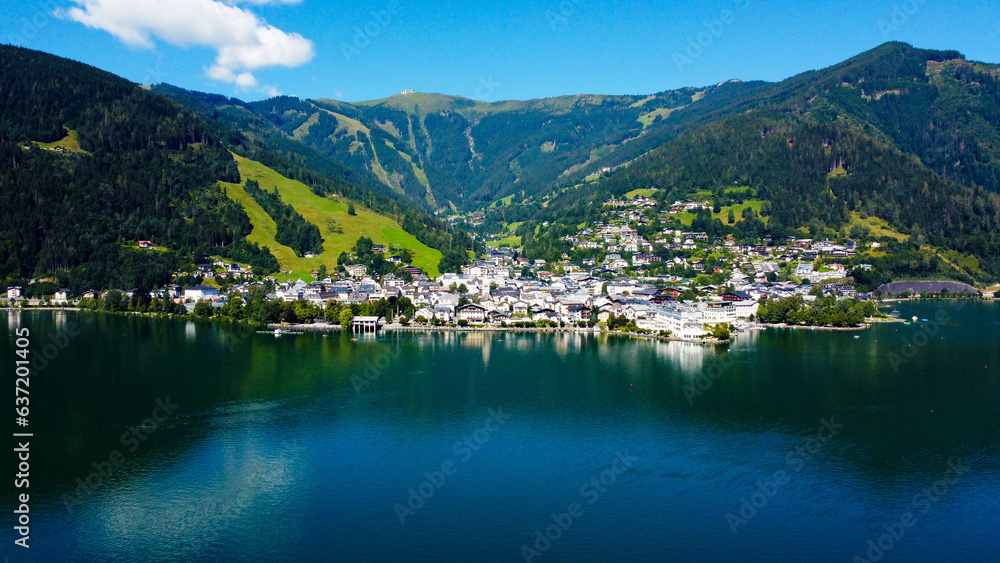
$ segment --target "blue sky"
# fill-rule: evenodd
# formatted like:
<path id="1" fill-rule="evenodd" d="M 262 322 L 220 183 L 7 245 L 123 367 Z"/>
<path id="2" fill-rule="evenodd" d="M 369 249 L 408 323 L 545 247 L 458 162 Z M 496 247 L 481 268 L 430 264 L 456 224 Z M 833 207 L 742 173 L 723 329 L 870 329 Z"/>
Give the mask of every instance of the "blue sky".
<path id="1" fill-rule="evenodd" d="M 981 0 L 943 2 L 939 0 L 809 2 L 788 0 L 718 0 L 702 2 L 660 2 L 573 0 L 482 2 L 383 0 L 340 2 L 302 0 L 7 0 L 0 16 L 0 42 L 34 48 L 91 64 L 139 83 L 165 82 L 188 88 L 257 100 L 278 92 L 303 97 L 330 97 L 351 101 L 383 98 L 405 89 L 453 94 L 484 100 L 525 99 L 578 93 L 641 94 L 688 86 L 714 84 L 730 78 L 780 80 L 801 72 L 834 64 L 890 40 L 906 41 L 922 48 L 957 49 L 971 59 L 1000 63 L 1000 2 Z"/>

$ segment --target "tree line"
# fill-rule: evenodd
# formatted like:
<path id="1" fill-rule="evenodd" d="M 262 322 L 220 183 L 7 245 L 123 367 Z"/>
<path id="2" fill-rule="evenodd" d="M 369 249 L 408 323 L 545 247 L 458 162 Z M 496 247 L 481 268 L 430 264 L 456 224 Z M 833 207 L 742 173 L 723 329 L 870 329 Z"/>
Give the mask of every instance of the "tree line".
<path id="1" fill-rule="evenodd" d="M 800 295 L 778 300 L 766 300 L 760 303 L 757 315 L 759 321 L 768 324 L 781 324 L 815 326 L 852 327 L 862 324 L 866 318 L 875 314 L 876 310 L 874 303 L 851 299 L 839 300 L 834 296 L 817 298 L 814 302 L 806 302 Z"/>
<path id="2" fill-rule="evenodd" d="M 245 184 L 246 191 L 264 210 L 275 222 L 277 227 L 276 241 L 280 244 L 290 247 L 300 256 L 310 253 L 315 254 L 322 253 L 324 241 L 317 226 L 309 222 L 290 205 L 283 202 L 277 190 L 273 192 L 261 189 L 257 181 L 248 179 Z"/>

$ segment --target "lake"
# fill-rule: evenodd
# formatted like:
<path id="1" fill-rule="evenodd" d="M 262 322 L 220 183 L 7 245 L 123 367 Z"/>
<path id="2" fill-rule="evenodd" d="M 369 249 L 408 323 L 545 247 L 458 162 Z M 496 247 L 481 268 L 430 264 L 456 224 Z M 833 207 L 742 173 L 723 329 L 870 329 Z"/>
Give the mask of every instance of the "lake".
<path id="1" fill-rule="evenodd" d="M 741 335 L 727 348 L 597 335 L 474 333 L 386 333 L 353 342 L 339 335 L 269 336 L 222 325 L 68 312 L 11 312 L 0 323 L 9 342 L 2 353 L 9 401 L 14 401 L 15 329 L 28 326 L 40 369 L 30 377 L 30 427 L 9 426 L 10 432 L 30 432 L 30 551 L 14 545 L 16 453 L 5 455 L 8 532 L 3 554 L 13 561 L 591 561 L 963 561 L 996 560 L 1000 542 L 1000 304 L 946 302 L 898 303 L 899 311 L 935 322 L 883 325 L 861 333 L 773 329 Z"/>

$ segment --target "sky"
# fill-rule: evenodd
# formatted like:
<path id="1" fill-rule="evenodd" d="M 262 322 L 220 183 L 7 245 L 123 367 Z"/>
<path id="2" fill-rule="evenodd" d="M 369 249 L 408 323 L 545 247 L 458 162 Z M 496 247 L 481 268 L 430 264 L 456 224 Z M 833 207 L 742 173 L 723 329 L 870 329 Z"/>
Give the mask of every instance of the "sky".
<path id="1" fill-rule="evenodd" d="M 253 101 L 279 94 L 357 101 L 385 98 L 405 90 L 451 94 L 487 101 L 537 98 L 573 94 L 647 94 L 689 86 L 704 86 L 732 79 L 778 81 L 802 72 L 832 65 L 889 41 L 904 41 L 923 48 L 956 49 L 970 59 L 1000 64 L 1000 4 L 994 0 L 817 1 L 813 0 L 710 0 L 701 2 L 564 0 L 510 1 L 386 0 L 328 1 L 315 0 L 4 0 L 5 9 L 0 12 L 0 42 L 36 49 L 90 64 L 141 84 L 167 83 L 194 90 L 218 93 Z"/>

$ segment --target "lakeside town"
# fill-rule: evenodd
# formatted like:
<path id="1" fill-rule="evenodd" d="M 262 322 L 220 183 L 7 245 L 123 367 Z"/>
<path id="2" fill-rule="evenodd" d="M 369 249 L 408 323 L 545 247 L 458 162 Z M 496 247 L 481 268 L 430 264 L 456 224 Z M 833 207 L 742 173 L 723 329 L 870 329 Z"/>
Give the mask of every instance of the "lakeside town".
<path id="1" fill-rule="evenodd" d="M 903 282 L 882 285 L 875 291 L 859 292 L 853 276 L 872 271 L 872 265 L 859 264 L 851 272 L 846 265 L 860 250 L 855 240 L 763 239 L 759 245 L 740 244 L 732 237 L 711 240 L 706 233 L 666 228 L 650 241 L 635 229 L 647 220 L 640 210 L 656 204 L 643 196 L 630 200 L 609 202 L 618 221 L 584 227 L 566 240 L 591 255 L 574 263 L 567 254 L 558 263 L 527 259 L 508 247 L 487 247 L 484 256 L 454 272 L 432 278 L 405 262 L 408 252 L 376 245 L 363 238 L 333 273 L 322 269 L 312 272 L 311 280 L 281 280 L 272 276 L 258 276 L 246 265 L 216 259 L 197 264 L 197 272 L 176 272 L 175 279 L 198 282 L 148 290 L 72 292 L 61 287 L 48 296 L 27 296 L 21 287 L 7 287 L 7 303 L 13 306 L 54 306 L 222 317 L 267 323 L 320 324 L 364 331 L 406 327 L 483 328 L 567 328 L 645 333 L 686 341 L 727 340 L 732 334 L 772 324 L 860 328 L 876 320 L 875 302 L 885 297 L 983 295 L 978 289 L 954 281 Z M 252 301 L 276 304 L 253 316 L 246 309 Z M 700 203 L 676 202 L 671 213 L 689 212 Z M 152 241 L 139 241 L 139 248 L 154 248 Z M 664 249 L 677 256 L 663 262 Z M 663 274 L 664 266 L 676 274 Z M 696 274 L 688 278 L 675 272 Z"/>

